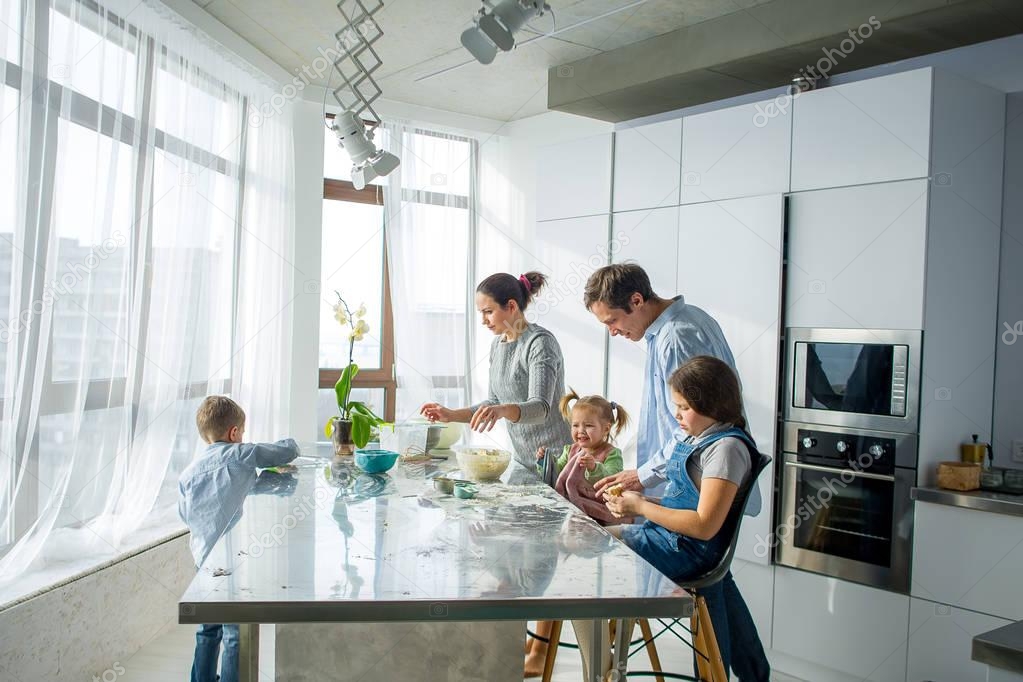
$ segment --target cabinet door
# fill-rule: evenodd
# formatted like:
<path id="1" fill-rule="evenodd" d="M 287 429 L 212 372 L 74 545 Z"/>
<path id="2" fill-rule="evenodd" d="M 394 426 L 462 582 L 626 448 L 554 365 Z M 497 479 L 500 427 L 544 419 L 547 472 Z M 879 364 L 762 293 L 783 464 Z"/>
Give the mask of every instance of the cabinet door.
<path id="1" fill-rule="evenodd" d="M 807 572 L 776 566 L 775 575 L 773 648 L 782 653 L 851 675 L 866 682 L 904 682 L 906 670 L 906 641 L 909 616 L 909 597 Z M 938 680 L 953 679 L 942 676 Z"/>
<path id="2" fill-rule="evenodd" d="M 1023 574 L 1023 522 L 1017 517 L 920 502 L 916 502 L 915 509 L 912 596 L 947 604 L 1011 620 L 1023 620 L 1023 600 L 1020 596 L 1020 578 Z"/>
<path id="3" fill-rule="evenodd" d="M 661 297 L 675 296 L 676 260 L 678 237 L 678 207 L 614 214 L 612 231 L 617 247 L 612 255 L 613 262 L 633 261 L 641 265 L 650 277 L 653 289 Z M 622 404 L 635 418 L 630 426 L 617 440 L 622 449 L 628 469 L 636 466 L 636 436 L 641 407 L 645 375 L 646 341 L 633 342 L 623 337 L 609 338 L 608 359 L 608 398 Z"/>
<path id="4" fill-rule="evenodd" d="M 796 191 L 926 177 L 929 173 L 932 70 L 927 68 L 817 90 L 800 95 L 792 101 L 793 115 L 792 166 L 791 190 Z"/>
<path id="5" fill-rule="evenodd" d="M 923 316 L 928 184 L 926 180 L 910 181 L 798 193 L 790 195 L 788 210 L 788 257 L 785 307 L 788 327 L 923 329 Z"/>
<path id="6" fill-rule="evenodd" d="M 611 134 L 571 140 L 543 148 L 538 155 L 536 220 L 545 220 L 606 214 L 610 212 L 611 166 Z"/>
<path id="7" fill-rule="evenodd" d="M 944 604 L 911 598 L 908 657 L 906 682 L 929 682 L 933 680 L 953 680 L 957 682 L 987 682 L 987 665 L 971 661 L 972 637 L 1011 623 L 1009 621 L 958 609 Z"/>
<path id="8" fill-rule="evenodd" d="M 758 195 L 786 193 L 789 189 L 789 175 L 791 132 L 791 107 L 777 110 L 777 115 L 768 115 L 765 111 L 775 113 L 766 103 L 755 103 L 685 117 L 683 121 L 682 174 L 682 204 Z"/>
<path id="9" fill-rule="evenodd" d="M 682 122 L 680 118 L 673 120 L 622 129 L 615 132 L 614 161 L 613 209 L 617 212 L 671 206 L 679 204 L 681 138 L 682 134 Z"/>
<path id="10" fill-rule="evenodd" d="M 774 457 L 778 387 L 784 200 L 781 194 L 690 205 L 680 207 L 677 291 L 685 296 L 686 302 L 705 310 L 719 323 L 735 358 L 743 393 L 743 398 L 751 432 L 762 452 Z M 759 516 L 743 518 L 736 557 L 765 565 L 771 560 L 765 544 L 757 539 L 769 536 L 774 476 L 774 463 L 760 475 L 759 484 L 763 505 Z"/>
<path id="11" fill-rule="evenodd" d="M 765 649 L 771 649 L 771 642 L 773 611 L 774 566 L 764 566 L 738 559 L 732 561 L 731 569 L 734 578 L 753 617 L 757 630 Z"/>
<path id="12" fill-rule="evenodd" d="M 527 311 L 527 319 L 535 321 L 552 332 L 559 342 L 564 356 L 566 388 L 572 385 L 580 394 L 601 393 L 603 385 L 604 349 L 604 330 L 594 317 L 582 306 L 582 293 L 587 279 L 592 272 L 607 264 L 607 238 L 609 216 L 602 215 L 542 222 L 538 223 L 535 251 L 538 267 L 550 277 L 547 285 Z"/>

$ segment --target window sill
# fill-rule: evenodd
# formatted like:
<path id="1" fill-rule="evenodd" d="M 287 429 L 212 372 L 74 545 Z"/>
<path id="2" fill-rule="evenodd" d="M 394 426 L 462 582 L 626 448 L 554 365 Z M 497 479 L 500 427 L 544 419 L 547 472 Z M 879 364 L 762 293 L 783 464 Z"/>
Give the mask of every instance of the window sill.
<path id="1" fill-rule="evenodd" d="M 120 562 L 128 560 L 152 548 L 186 535 L 188 531 L 179 520 L 138 531 L 125 539 L 124 545 L 130 549 L 113 550 L 106 554 L 94 554 L 78 560 L 53 562 L 39 568 L 33 568 L 12 582 L 0 582 L 0 613 L 33 598 L 65 586 L 75 581 L 98 572 Z"/>

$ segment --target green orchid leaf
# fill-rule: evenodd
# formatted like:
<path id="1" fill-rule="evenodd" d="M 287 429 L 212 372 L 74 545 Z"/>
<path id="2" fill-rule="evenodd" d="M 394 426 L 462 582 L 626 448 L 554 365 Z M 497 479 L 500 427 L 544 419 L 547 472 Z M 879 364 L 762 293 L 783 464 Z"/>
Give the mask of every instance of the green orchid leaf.
<path id="1" fill-rule="evenodd" d="M 352 439 L 357 448 L 364 448 L 369 441 L 371 428 L 371 424 L 369 419 L 363 415 L 357 412 L 353 412 L 351 416 L 352 424 Z"/>
<path id="2" fill-rule="evenodd" d="M 363 415 L 369 419 L 373 426 L 379 426 L 385 422 L 370 409 L 364 402 L 358 401 L 350 401 L 349 406 L 350 410 Z"/>
<path id="3" fill-rule="evenodd" d="M 335 386 L 335 391 L 338 407 L 342 417 L 350 417 L 348 399 L 350 395 L 352 381 L 358 373 L 359 369 L 358 364 L 351 363 L 343 369 L 340 377 Z"/>

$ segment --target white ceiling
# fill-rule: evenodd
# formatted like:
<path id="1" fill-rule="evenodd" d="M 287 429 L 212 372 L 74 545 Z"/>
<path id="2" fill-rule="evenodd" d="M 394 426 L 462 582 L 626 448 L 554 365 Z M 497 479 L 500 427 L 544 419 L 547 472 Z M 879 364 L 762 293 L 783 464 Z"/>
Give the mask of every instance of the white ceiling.
<path id="1" fill-rule="evenodd" d="M 548 68 L 771 1 L 767 0 L 649 0 L 632 7 L 639 0 L 548 0 L 555 10 L 557 31 L 615 10 L 623 10 L 549 38 L 531 41 L 509 53 L 501 53 L 489 67 L 477 64 L 460 45 L 459 36 L 479 8 L 480 0 L 384 0 L 384 6 L 375 16 L 384 34 L 374 47 L 384 63 L 375 76 L 387 99 L 500 120 L 514 120 L 546 111 Z M 198 5 L 291 73 L 298 73 L 332 45 L 342 21 L 334 0 L 193 0 Z M 536 30 L 548 32 L 555 26 L 549 14 L 533 23 Z M 328 73 L 314 82 L 326 86 Z M 520 42 L 533 36 L 525 33 Z"/>

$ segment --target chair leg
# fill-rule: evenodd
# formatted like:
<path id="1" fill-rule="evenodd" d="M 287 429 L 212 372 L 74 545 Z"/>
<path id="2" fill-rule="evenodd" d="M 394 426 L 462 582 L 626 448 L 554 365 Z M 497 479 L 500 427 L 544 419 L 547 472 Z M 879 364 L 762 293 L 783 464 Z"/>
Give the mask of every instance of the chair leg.
<path id="1" fill-rule="evenodd" d="M 694 659 L 696 668 L 695 673 L 701 682 L 713 682 L 710 667 L 707 658 L 709 658 L 701 621 L 700 621 L 698 608 L 694 608 L 694 611 L 690 618 L 690 629 L 693 637 Z"/>
<path id="2" fill-rule="evenodd" d="M 655 643 L 654 642 L 649 620 L 645 619 L 641 619 L 638 621 L 645 644 L 643 645 L 646 649 L 651 663 L 652 670 L 657 673 L 661 673 L 662 669 Z M 665 682 L 664 677 L 659 674 L 655 677 L 657 682 Z"/>
<path id="3" fill-rule="evenodd" d="M 713 625 L 710 617 L 705 598 L 701 595 L 696 595 L 696 602 L 700 631 L 709 661 L 708 666 L 710 670 L 712 682 L 728 682 Z"/>
<path id="4" fill-rule="evenodd" d="M 542 678 L 542 682 L 551 682 L 552 675 L 559 645 L 563 621 L 559 620 L 555 620 L 552 624 L 546 656 Z"/>

